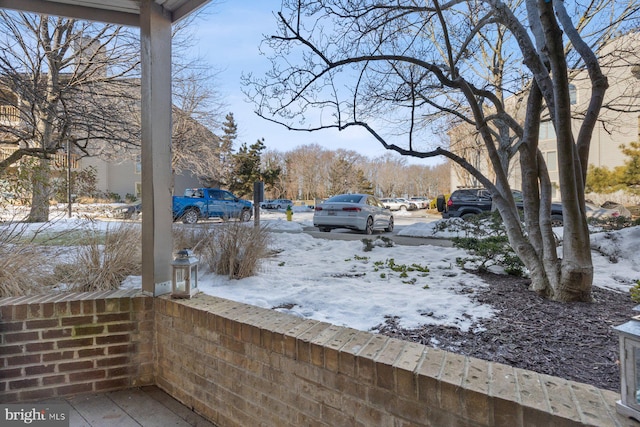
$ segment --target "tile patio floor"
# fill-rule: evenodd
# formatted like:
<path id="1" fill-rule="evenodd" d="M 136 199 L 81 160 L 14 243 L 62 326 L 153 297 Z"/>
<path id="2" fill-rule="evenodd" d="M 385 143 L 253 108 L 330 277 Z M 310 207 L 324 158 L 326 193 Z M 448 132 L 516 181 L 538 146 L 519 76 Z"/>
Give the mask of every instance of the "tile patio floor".
<path id="1" fill-rule="evenodd" d="M 189 409 L 157 387 L 151 386 L 91 395 L 81 395 L 63 400 L 70 405 L 70 427 L 157 427 L 174 426 L 185 427 L 189 426 L 206 427 L 216 427 L 216 426 Z"/>

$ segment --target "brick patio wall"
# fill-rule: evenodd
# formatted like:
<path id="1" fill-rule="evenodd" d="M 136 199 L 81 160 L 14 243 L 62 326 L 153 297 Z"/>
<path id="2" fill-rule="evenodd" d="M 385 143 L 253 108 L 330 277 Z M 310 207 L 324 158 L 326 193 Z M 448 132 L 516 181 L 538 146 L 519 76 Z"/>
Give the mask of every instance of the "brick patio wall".
<path id="1" fill-rule="evenodd" d="M 141 295 L 139 290 L 84 293 L 71 293 L 0 299 L 0 403 L 37 400 L 128 388 L 133 386 L 154 384 L 154 352 L 153 345 L 154 331 L 153 298 Z"/>
<path id="2" fill-rule="evenodd" d="M 200 294 L 189 300 L 174 300 L 169 297 L 151 298 L 135 290 L 0 299 L 0 403 L 21 402 L 107 391 L 155 384 L 221 427 L 257 425 L 280 426 L 432 426 L 436 427 L 527 426 L 574 426 L 623 427 L 640 425 L 615 413 L 615 403 L 620 394 L 582 384 L 450 353 L 437 349 Z"/>
<path id="3" fill-rule="evenodd" d="M 156 384 L 176 398 L 222 427 L 259 425 L 276 426 L 432 426 L 436 427 L 523 426 L 639 426 L 635 422 L 615 414 L 615 403 L 620 394 L 579 383 L 454 354 L 429 347 L 313 320 L 307 320 L 273 311 L 200 294 L 190 300 L 173 300 L 164 296 L 155 300 L 157 344 Z"/>

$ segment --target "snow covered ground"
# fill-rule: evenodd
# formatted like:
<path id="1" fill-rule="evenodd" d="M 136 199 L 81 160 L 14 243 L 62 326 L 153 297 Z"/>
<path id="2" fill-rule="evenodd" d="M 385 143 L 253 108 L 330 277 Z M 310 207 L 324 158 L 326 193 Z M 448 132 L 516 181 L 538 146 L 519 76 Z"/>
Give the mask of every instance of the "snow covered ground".
<path id="1" fill-rule="evenodd" d="M 401 327 L 416 327 L 423 324 L 441 324 L 454 326 L 466 331 L 477 319 L 493 316 L 491 307 L 474 302 L 470 297 L 474 291 L 488 285 L 479 278 L 461 269 L 456 263 L 456 258 L 466 256 L 461 249 L 427 245 L 387 247 L 381 244 L 366 252 L 362 240 L 349 241 L 315 238 L 303 232 L 304 227 L 312 227 L 312 210 L 303 208 L 295 208 L 292 221 L 286 221 L 284 212 L 262 211 L 261 222 L 272 231 L 272 247 L 277 250 L 277 256 L 264 260 L 257 276 L 236 280 L 204 271 L 200 272 L 199 289 L 204 293 L 258 306 L 361 330 L 369 330 L 384 322 L 386 316 L 398 316 Z M 640 226 L 613 232 L 592 234 L 593 261 L 595 269 L 594 285 L 626 293 L 640 278 L 640 252 L 636 249 L 640 238 Z M 434 232 L 438 220 L 433 218 L 420 218 L 408 213 L 395 213 L 397 234 L 406 236 L 449 237 Z M 79 218 L 65 219 L 63 210 L 59 219 L 52 221 L 50 228 L 55 229 L 85 227 L 104 228 L 113 225 L 113 221 L 89 220 Z M 128 277 L 122 287 L 141 287 L 140 277 Z M 369 236 L 362 235 L 363 239 L 375 239 L 377 235 Z"/>

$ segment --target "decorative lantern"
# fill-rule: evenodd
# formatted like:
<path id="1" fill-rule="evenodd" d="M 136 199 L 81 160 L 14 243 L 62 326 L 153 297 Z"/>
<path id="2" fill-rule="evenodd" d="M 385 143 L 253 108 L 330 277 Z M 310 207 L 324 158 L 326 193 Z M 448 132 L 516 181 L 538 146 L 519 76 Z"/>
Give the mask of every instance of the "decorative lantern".
<path id="1" fill-rule="evenodd" d="M 620 357 L 621 381 L 621 400 L 617 402 L 617 411 L 621 414 L 635 419 L 640 421 L 640 315 L 632 317 L 632 320 L 613 328 L 619 333 Z M 636 306 L 633 310 L 640 311 L 640 306 Z"/>
<path id="2" fill-rule="evenodd" d="M 172 298 L 190 298 L 198 292 L 198 268 L 199 260 L 190 249 L 183 249 L 177 252 L 172 263 Z"/>

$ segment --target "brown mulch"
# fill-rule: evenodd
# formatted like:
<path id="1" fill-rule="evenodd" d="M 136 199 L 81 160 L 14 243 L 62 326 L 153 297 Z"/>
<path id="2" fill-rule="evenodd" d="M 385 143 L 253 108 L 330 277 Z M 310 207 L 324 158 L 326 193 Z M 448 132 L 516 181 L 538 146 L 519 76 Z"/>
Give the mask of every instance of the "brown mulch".
<path id="1" fill-rule="evenodd" d="M 433 346 L 452 352 L 593 385 L 599 388 L 619 391 L 620 383 L 618 334 L 611 328 L 625 322 L 638 313 L 631 310 L 638 304 L 631 301 L 628 293 L 620 293 L 596 287 L 593 288 L 594 303 L 560 303 L 547 300 L 528 290 L 529 280 L 503 275 L 481 274 L 489 286 L 476 291 L 473 297 L 479 302 L 490 305 L 497 311 L 493 318 L 483 321 L 465 333 L 454 327 L 426 325 L 420 328 L 408 330 L 398 327 L 398 319 L 390 318 L 376 329 L 383 335 Z M 482 332 L 473 332 L 479 327 L 485 328 Z"/>

